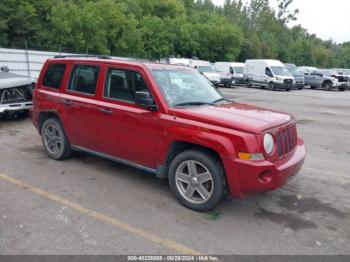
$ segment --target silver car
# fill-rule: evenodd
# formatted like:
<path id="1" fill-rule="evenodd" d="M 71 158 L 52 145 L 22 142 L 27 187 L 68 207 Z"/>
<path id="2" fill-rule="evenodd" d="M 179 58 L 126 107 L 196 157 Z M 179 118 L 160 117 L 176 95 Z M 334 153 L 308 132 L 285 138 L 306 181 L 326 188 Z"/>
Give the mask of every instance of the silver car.
<path id="1" fill-rule="evenodd" d="M 349 78 L 347 77 L 338 75 L 335 71 L 331 70 L 323 69 L 319 70 L 314 70 L 309 73 L 305 73 L 305 85 L 309 85 L 312 89 L 313 88 L 321 87 L 327 90 L 330 90 L 337 89 L 340 91 L 344 91 L 348 88 L 349 84 Z"/>
<path id="2" fill-rule="evenodd" d="M 33 103 L 32 100 L 32 91 L 35 86 L 35 80 L 26 77 L 10 73 L 8 67 L 1 67 L 0 76 L 0 116 L 7 114 L 15 114 L 27 111 L 32 108 Z"/>

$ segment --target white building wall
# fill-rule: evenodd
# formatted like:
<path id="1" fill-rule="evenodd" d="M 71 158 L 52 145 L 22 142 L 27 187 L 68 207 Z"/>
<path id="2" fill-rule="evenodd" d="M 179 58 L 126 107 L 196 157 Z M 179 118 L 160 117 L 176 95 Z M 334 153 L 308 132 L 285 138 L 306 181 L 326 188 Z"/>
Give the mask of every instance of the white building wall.
<path id="1" fill-rule="evenodd" d="M 7 66 L 12 73 L 25 76 L 36 79 L 38 78 L 40 71 L 43 65 L 47 59 L 52 58 L 57 55 L 70 55 L 69 53 L 49 52 L 30 50 L 12 49 L 4 48 L 0 48 L 0 66 Z"/>
<path id="2" fill-rule="evenodd" d="M 54 56 L 63 55 L 80 55 L 84 56 L 84 54 L 65 53 L 28 50 L 16 49 L 0 48 L 0 66 L 7 66 L 10 70 L 10 72 L 16 74 L 26 76 L 29 78 L 36 79 L 38 78 L 43 65 L 47 59 L 53 58 Z M 135 60 L 132 58 L 111 56 L 109 57 L 113 59 L 124 60 Z M 143 60 L 142 58 L 137 60 Z"/>

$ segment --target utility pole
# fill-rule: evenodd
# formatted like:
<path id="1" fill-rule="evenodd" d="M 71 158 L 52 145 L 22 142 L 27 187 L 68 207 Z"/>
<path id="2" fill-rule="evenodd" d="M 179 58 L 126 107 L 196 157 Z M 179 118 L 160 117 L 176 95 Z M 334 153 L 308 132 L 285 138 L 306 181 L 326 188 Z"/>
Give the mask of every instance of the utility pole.
<path id="1" fill-rule="evenodd" d="M 27 70 L 28 78 L 32 77 L 31 76 L 30 69 L 29 57 L 28 50 L 27 40 L 25 40 L 25 48 L 26 52 L 25 50 L 26 58 Z"/>

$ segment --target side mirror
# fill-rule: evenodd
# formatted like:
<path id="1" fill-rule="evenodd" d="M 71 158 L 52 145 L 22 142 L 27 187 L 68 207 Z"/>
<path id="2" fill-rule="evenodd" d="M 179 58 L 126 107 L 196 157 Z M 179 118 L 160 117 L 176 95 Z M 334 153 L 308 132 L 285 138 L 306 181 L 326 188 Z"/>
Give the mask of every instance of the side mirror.
<path id="1" fill-rule="evenodd" d="M 1 69 L 1 71 L 5 72 L 9 72 L 10 71 L 8 67 L 6 66 L 2 66 Z"/>
<path id="2" fill-rule="evenodd" d="M 144 107 L 152 111 L 157 111 L 158 108 L 154 101 L 151 94 L 149 92 L 145 91 L 139 91 L 135 92 L 135 104 L 139 106 Z"/>

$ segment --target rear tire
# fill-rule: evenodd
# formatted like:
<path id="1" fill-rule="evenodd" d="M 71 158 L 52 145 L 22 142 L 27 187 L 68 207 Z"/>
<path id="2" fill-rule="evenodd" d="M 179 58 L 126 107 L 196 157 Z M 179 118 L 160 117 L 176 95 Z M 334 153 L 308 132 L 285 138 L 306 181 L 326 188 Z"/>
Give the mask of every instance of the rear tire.
<path id="1" fill-rule="evenodd" d="M 41 133 L 42 143 L 45 151 L 49 157 L 55 160 L 62 160 L 68 157 L 72 154 L 72 150 L 68 139 L 60 122 L 55 116 L 54 118 L 50 118 L 45 121 L 41 129 Z"/>
<path id="2" fill-rule="evenodd" d="M 220 203 L 223 198 L 225 190 L 225 183 L 224 172 L 222 167 L 220 161 L 210 154 L 209 153 L 197 150 L 187 150 L 177 155 L 170 164 L 169 173 L 169 184 L 171 189 L 180 203 L 186 207 L 198 211 L 204 211 L 213 209 Z"/>

